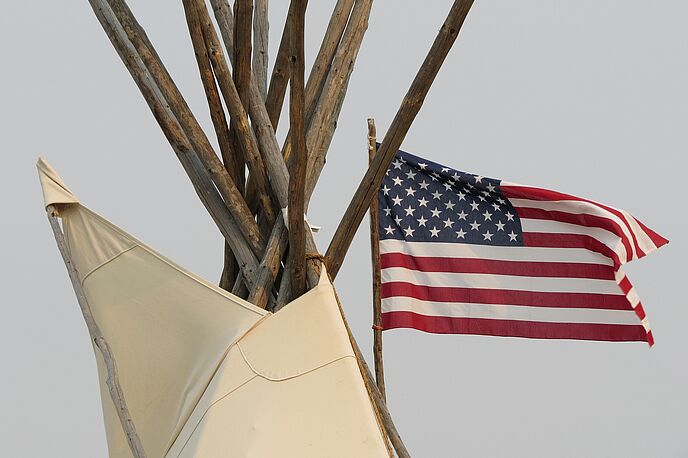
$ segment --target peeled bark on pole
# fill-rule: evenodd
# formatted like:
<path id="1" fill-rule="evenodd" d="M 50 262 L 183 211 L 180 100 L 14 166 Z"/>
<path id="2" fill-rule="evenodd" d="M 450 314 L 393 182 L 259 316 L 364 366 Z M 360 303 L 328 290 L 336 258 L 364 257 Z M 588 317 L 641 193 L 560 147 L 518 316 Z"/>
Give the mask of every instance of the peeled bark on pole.
<path id="1" fill-rule="evenodd" d="M 381 302 L 381 296 L 380 292 L 381 284 L 380 250 L 379 244 L 380 240 L 379 233 L 379 205 L 376 197 L 371 204 L 369 213 L 370 221 L 370 235 L 371 253 L 373 304 L 373 348 L 375 380 L 382 397 L 386 402 L 386 394 L 384 376 L 382 345 Z M 376 128 L 374 119 L 367 119 L 368 129 L 368 150 L 369 162 L 372 162 L 376 153 Z"/>
<path id="2" fill-rule="evenodd" d="M 207 171 L 199 159 L 191 144 L 171 110 L 160 89 L 148 71 L 144 63 L 125 33 L 110 7 L 105 0 L 89 0 L 95 14 L 106 34 L 139 88 L 152 113 L 192 183 L 197 194 L 240 262 L 240 266 L 248 284 L 253 286 L 258 263 L 254 249 L 242 234 L 239 226 L 212 182 Z"/>
<path id="3" fill-rule="evenodd" d="M 244 199 L 213 149 L 209 141 L 165 67 L 147 37 L 144 30 L 138 23 L 129 8 L 123 0 L 107 0 L 109 5 L 125 33 L 158 86 L 199 157 L 204 164 L 230 210 L 241 228 L 243 233 L 256 252 L 261 252 L 265 242 L 260 235 L 257 225 Z"/>
<path id="4" fill-rule="evenodd" d="M 269 26 L 268 13 L 268 0 L 255 0 L 254 6 L 253 43 L 253 76 L 259 89 L 261 95 L 265 100 L 267 96 L 267 83 L 268 65 L 269 61 L 268 54 Z"/>
<path id="5" fill-rule="evenodd" d="M 289 250 L 288 270 L 291 282 L 291 292 L 293 298 L 301 296 L 306 290 L 305 265 L 305 228 L 304 219 L 305 183 L 307 163 L 307 156 L 305 136 L 304 55 L 305 0 L 295 0 L 295 5 L 290 15 L 291 46 L 290 67 L 291 80 L 290 85 L 290 124 L 292 133 L 290 142 L 295 155 L 290 169 L 288 214 L 289 230 Z"/>
<path id="6" fill-rule="evenodd" d="M 99 350 L 105 364 L 107 376 L 106 383 L 133 456 L 137 458 L 145 458 L 146 454 L 143 448 L 127 405 L 120 383 L 116 363 L 110 347 L 107 342 L 93 316 L 85 294 L 82 288 L 79 276 L 72 262 L 71 255 L 57 217 L 57 210 L 52 205 L 47 207 L 47 216 L 54 234 L 57 245 L 66 267 L 91 339 L 93 343 Z"/>
<path id="7" fill-rule="evenodd" d="M 360 183 L 333 237 L 326 254 L 328 272 L 334 279 L 338 272 L 353 238 L 382 181 L 383 177 L 420 109 L 432 83 L 454 42 L 474 0 L 455 0 L 451 9 L 430 50 L 419 70 L 384 138 L 376 156 Z"/>

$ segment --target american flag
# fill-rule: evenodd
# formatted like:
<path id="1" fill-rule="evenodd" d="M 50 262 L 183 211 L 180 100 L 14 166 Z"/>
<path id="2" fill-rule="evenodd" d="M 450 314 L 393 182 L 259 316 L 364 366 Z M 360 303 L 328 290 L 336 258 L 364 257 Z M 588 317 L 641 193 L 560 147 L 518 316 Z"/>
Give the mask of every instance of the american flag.
<path id="1" fill-rule="evenodd" d="M 653 339 L 640 299 L 622 269 L 624 263 L 642 257 L 668 242 L 628 213 L 593 201 L 541 188 L 520 185 L 454 170 L 399 150 L 387 173 L 379 192 L 382 318 L 383 329 L 413 328 L 428 332 L 556 339 L 573 339 L 611 341 L 645 341 L 652 345 Z"/>

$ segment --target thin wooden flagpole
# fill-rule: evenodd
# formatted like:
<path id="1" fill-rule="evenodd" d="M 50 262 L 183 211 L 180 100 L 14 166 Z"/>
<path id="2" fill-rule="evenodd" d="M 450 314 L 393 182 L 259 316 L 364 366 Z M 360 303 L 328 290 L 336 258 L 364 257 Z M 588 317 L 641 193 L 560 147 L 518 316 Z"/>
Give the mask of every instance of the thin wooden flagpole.
<path id="1" fill-rule="evenodd" d="M 446 19 L 401 104 L 382 142 L 378 152 L 359 185 L 338 226 L 326 253 L 327 271 L 332 278 L 336 277 L 355 234 L 377 191 L 389 166 L 396 154 L 420 109 L 439 70 L 456 39 L 474 0 L 455 0 Z"/>
<path id="2" fill-rule="evenodd" d="M 47 208 L 47 216 L 52 229 L 58 247 L 66 267 L 91 339 L 102 355 L 107 374 L 106 383 L 117 414 L 126 436 L 131 452 L 135 458 L 145 458 L 146 454 L 143 448 L 127 406 L 119 379 L 117 368 L 112 351 L 95 320 L 92 313 L 75 267 L 72 261 L 70 252 L 58 220 L 58 210 L 50 204 Z"/>
<path id="3" fill-rule="evenodd" d="M 377 198 L 371 202 L 369 214 L 370 218 L 370 233 L 372 276 L 373 302 L 373 348 L 375 379 L 382 398 L 386 401 L 382 346 L 381 303 L 380 286 L 381 288 L 381 278 L 378 217 L 379 217 L 379 206 Z M 374 119 L 371 118 L 367 120 L 368 128 L 368 154 L 369 162 L 372 162 L 377 151 L 376 144 L 376 128 Z"/>

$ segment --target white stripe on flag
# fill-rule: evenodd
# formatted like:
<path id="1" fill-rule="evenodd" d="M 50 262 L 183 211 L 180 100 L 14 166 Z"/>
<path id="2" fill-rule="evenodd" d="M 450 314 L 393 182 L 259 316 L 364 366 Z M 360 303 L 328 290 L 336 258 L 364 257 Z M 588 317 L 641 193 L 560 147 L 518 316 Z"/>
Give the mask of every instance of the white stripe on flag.
<path id="1" fill-rule="evenodd" d="M 620 260 L 627 260 L 627 254 L 626 249 L 620 237 L 613 233 L 604 229 L 548 220 L 520 218 L 523 232 L 530 233 L 545 233 L 568 234 L 587 235 L 597 240 L 608 247 L 617 254 Z"/>
<path id="2" fill-rule="evenodd" d="M 382 254 L 389 253 L 402 253 L 408 255 L 420 257 L 431 257 L 462 258 L 516 261 L 581 263 L 607 265 L 612 266 L 614 261 L 601 254 L 580 248 L 549 248 L 514 246 L 510 247 L 437 242 L 409 242 L 393 239 L 380 240 L 380 250 Z"/>
<path id="3" fill-rule="evenodd" d="M 506 305 L 493 305 L 465 303 L 453 303 L 424 301 L 408 297 L 395 297 L 382 299 L 382 313 L 400 311 L 405 311 L 430 316 L 438 316 L 512 320 L 559 323 L 589 323 L 635 325 L 639 325 L 639 319 L 633 310 L 615 310 L 545 307 L 537 307 Z"/>
<path id="4" fill-rule="evenodd" d="M 634 260 L 638 258 L 633 243 L 633 236 L 624 221 L 612 213 L 597 205 L 582 201 L 572 200 L 545 201 L 524 199 L 510 198 L 509 200 L 515 208 L 534 208 L 549 211 L 557 211 L 574 214 L 585 214 L 609 219 L 618 224 L 631 245 Z M 626 258 L 620 258 L 625 260 Z"/>
<path id="5" fill-rule="evenodd" d="M 425 272 L 398 267 L 382 268 L 382 283 L 391 282 L 406 282 L 418 285 L 428 286 L 449 285 L 453 287 L 494 289 L 545 292 L 560 292 L 587 293 L 617 295 L 624 295 L 619 286 L 614 280 L 604 280 L 580 278 L 557 278 L 517 276 L 485 274 L 439 272 Z"/>

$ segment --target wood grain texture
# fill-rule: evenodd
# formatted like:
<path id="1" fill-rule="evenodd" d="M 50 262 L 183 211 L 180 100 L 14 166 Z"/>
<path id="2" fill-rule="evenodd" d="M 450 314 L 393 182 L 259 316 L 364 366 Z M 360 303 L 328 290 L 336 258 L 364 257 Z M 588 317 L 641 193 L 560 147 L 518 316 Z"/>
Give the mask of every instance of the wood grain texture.
<path id="1" fill-rule="evenodd" d="M 267 173 L 279 207 L 284 208 L 289 205 L 289 171 L 280 150 L 274 130 L 270 121 L 266 106 L 253 79 L 249 91 L 250 100 L 249 107 L 252 123 L 264 161 Z M 310 287 L 317 285 L 320 273 L 320 260 L 309 260 L 307 264 L 307 282 Z M 306 228 L 306 251 L 317 253 L 318 250 L 309 228 Z M 208 10 L 199 6 L 199 11 L 202 22 L 211 24 Z M 231 23 L 229 12 L 225 7 L 217 9 L 223 14 L 223 21 L 227 27 Z"/>
<path id="2" fill-rule="evenodd" d="M 234 167 L 232 159 L 236 153 L 233 149 L 233 141 L 216 84 L 214 75 L 205 44 L 197 12 L 195 7 L 185 7 L 186 19 L 202 83 L 208 104 L 211 118 L 225 168 L 232 177 L 240 190 L 243 183 L 234 172 Z M 221 288 L 231 291 L 239 269 L 237 262 L 230 246 L 224 241 L 223 246 L 223 268 L 219 284 Z"/>
<path id="3" fill-rule="evenodd" d="M 307 142 L 309 154 L 309 166 L 307 174 L 307 195 L 311 196 L 325 163 L 327 151 L 337 125 L 337 120 L 342 107 L 355 62 L 368 26 L 368 21 L 372 6 L 372 0 L 357 0 L 354 6 L 341 42 L 334 57 L 320 96 L 314 108 L 308 133 Z"/>
<path id="4" fill-rule="evenodd" d="M 382 347 L 381 308 L 381 296 L 380 292 L 381 284 L 380 250 L 379 244 L 380 240 L 379 227 L 379 204 L 376 197 L 371 203 L 369 212 L 370 224 L 370 235 L 372 278 L 372 285 L 373 347 L 374 367 L 376 384 L 383 399 L 386 401 L 386 396 Z M 369 164 L 373 161 L 377 151 L 376 144 L 376 128 L 374 119 L 367 119 L 368 131 L 368 154 Z"/>
<path id="5" fill-rule="evenodd" d="M 140 90 L 152 113 L 188 176 L 197 194 L 226 240 L 239 260 L 240 266 L 248 284 L 253 285 L 254 271 L 258 264 L 254 249 L 242 234 L 239 226 L 212 182 L 207 171 L 201 162 L 173 113 L 159 88 L 105 0 L 89 0 L 93 10 L 111 42 Z M 262 257 L 262 250 L 257 255 Z"/>
<path id="6" fill-rule="evenodd" d="M 277 129 L 289 80 L 290 31 L 290 22 L 289 18 L 292 13 L 294 6 L 294 0 L 291 0 L 286 21 L 283 30 L 277 54 L 273 66 L 265 102 L 270 121 L 275 130 Z"/>
<path id="7" fill-rule="evenodd" d="M 448 53 L 456 39 L 474 0 L 455 0 L 452 7 L 433 44 L 401 104 L 389 128 L 373 161 L 363 178 L 340 222 L 326 253 L 328 273 L 334 278 L 338 273 L 355 233 L 378 190 L 385 173 L 396 154 L 412 123 L 418 113 L 437 74 Z"/>
<path id="8" fill-rule="evenodd" d="M 171 110 L 206 168 L 224 200 L 249 242 L 258 252 L 262 251 L 264 244 L 252 215 L 241 194 L 212 147 L 209 141 L 153 47 L 142 28 L 126 4 L 123 0 L 108 0 L 109 5 L 116 18 L 162 93 Z"/>
<path id="9" fill-rule="evenodd" d="M 242 102 L 223 52 L 222 47 L 203 0 L 183 0 L 185 4 L 194 4 L 198 12 L 209 57 L 224 100 L 232 120 L 231 124 L 236 133 L 236 138 L 244 154 L 244 158 L 255 181 L 261 206 L 265 216 L 272 225 L 276 214 L 271 197 L 273 193 L 268 180 L 265 167 L 254 132 L 251 127 L 247 113 Z M 249 79 L 247 89 L 251 87 L 249 74 Z"/>
<path id="10" fill-rule="evenodd" d="M 252 24 L 253 4 L 252 0 L 234 0 L 234 44 L 233 55 L 229 58 L 233 61 L 232 77 L 243 108 L 247 112 L 248 88 L 251 80 Z M 230 126 L 234 142 L 235 149 L 243 154 L 233 156 L 232 171 L 233 175 L 237 181 L 241 181 L 240 189 L 244 194 L 245 190 L 244 184 L 246 179 L 246 164 L 251 171 L 250 159 L 246 155 L 251 153 L 246 151 L 240 137 L 242 133 L 233 114 L 229 113 L 231 118 Z M 257 183 L 257 190 L 261 191 L 260 183 Z M 257 213 L 257 208 L 252 208 L 253 213 Z M 273 219 L 269 214 L 268 216 L 269 221 Z M 263 206 L 267 202 L 261 201 Z M 210 23 L 205 23 L 210 26 Z"/>
<path id="11" fill-rule="evenodd" d="M 57 245 L 66 267 L 91 339 L 94 345 L 99 349 L 106 367 L 106 384 L 133 456 L 137 458 L 145 458 L 146 454 L 143 448 L 127 405 L 119 380 L 119 376 L 114 356 L 107 342 L 94 318 L 85 294 L 82 288 L 78 273 L 71 259 L 71 255 L 57 217 L 57 209 L 50 205 L 47 209 L 47 214 Z"/>
<path id="12" fill-rule="evenodd" d="M 275 281 L 280 264 L 279 263 L 283 256 L 286 250 L 288 241 L 288 235 L 284 223 L 283 218 L 279 217 L 276 221 L 268 239 L 265 255 L 261 261 L 257 270 L 256 287 L 249 292 L 248 301 L 264 309 L 269 300 L 270 291 Z"/>
<path id="13" fill-rule="evenodd" d="M 306 86 L 305 95 L 306 116 L 307 128 L 311 129 L 313 114 L 329 73 L 331 72 L 331 65 L 345 29 L 352 9 L 354 4 L 354 0 L 338 0 L 334 8 L 319 50 L 313 65 Z M 291 130 L 287 135 L 282 154 L 289 163 L 292 154 L 290 138 Z"/>
<path id="14" fill-rule="evenodd" d="M 306 290 L 305 265 L 305 226 L 304 221 L 305 205 L 305 182 L 308 156 L 306 150 L 305 131 L 304 42 L 305 12 L 305 0 L 295 0 L 290 19 L 291 43 L 290 70 L 290 126 L 292 133 L 290 141 L 294 155 L 290 170 L 288 218 L 289 226 L 289 247 L 288 274 L 290 275 L 292 299 L 301 296 Z"/>
<path id="15" fill-rule="evenodd" d="M 253 44 L 253 57 L 252 61 L 253 75 L 262 97 L 266 99 L 267 95 L 269 54 L 268 55 L 269 41 L 269 27 L 268 10 L 269 4 L 268 0 L 255 0 L 254 5 Z"/>

